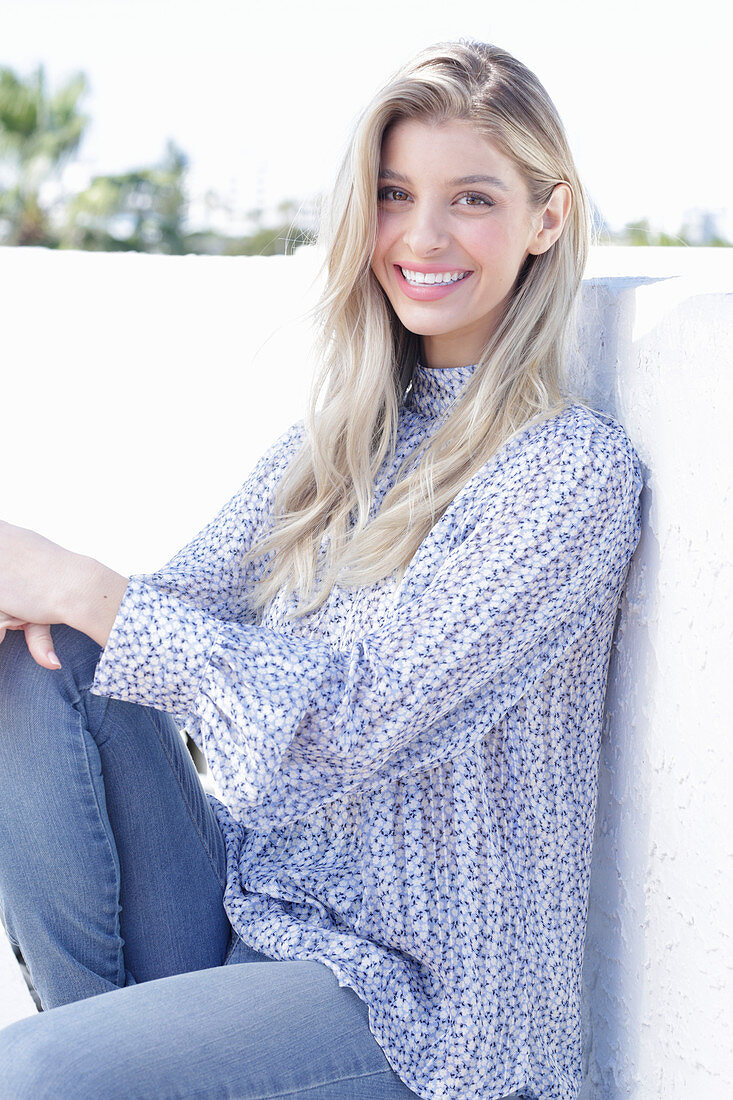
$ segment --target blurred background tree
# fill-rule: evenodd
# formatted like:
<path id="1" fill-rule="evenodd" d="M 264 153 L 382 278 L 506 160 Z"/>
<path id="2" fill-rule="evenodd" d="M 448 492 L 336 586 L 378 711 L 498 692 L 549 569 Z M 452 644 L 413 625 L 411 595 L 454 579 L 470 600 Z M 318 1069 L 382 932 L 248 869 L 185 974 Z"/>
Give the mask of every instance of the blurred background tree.
<path id="1" fill-rule="evenodd" d="M 132 251 L 182 254 L 187 253 L 185 223 L 187 207 L 184 185 L 188 161 L 184 153 L 169 141 L 163 161 L 156 167 L 139 169 L 116 175 L 96 176 L 86 190 L 71 198 L 66 209 L 66 223 L 60 234 L 61 246 L 92 251 Z"/>
<path id="2" fill-rule="evenodd" d="M 87 90 L 86 77 L 79 72 L 52 94 L 48 91 L 45 71 L 42 65 L 24 80 L 7 67 L 0 68 L 0 227 L 4 243 L 14 245 L 43 245 L 54 248 L 58 242 L 51 223 L 51 211 L 42 198 L 43 184 L 60 178 L 61 169 L 78 149 L 89 119 L 80 109 L 80 102 Z"/>
<path id="3" fill-rule="evenodd" d="M 97 251 L 133 251 L 175 254 L 262 255 L 289 254 L 300 244 L 312 240 L 312 230 L 302 225 L 301 206 L 290 200 L 279 204 L 268 224 L 263 209 L 251 210 L 245 219 L 250 231 L 244 234 L 226 234 L 207 228 L 193 232 L 188 228 L 189 203 L 186 184 L 189 157 L 170 140 L 160 163 L 113 175 L 95 175 L 86 188 L 70 196 L 62 191 L 62 171 L 77 153 L 90 120 L 80 107 L 89 85 L 83 73 L 76 74 L 51 93 L 43 66 L 25 78 L 7 67 L 0 67 L 0 244 L 16 246 L 29 245 Z M 224 204 L 213 195 L 206 204 L 210 211 L 226 212 Z"/>

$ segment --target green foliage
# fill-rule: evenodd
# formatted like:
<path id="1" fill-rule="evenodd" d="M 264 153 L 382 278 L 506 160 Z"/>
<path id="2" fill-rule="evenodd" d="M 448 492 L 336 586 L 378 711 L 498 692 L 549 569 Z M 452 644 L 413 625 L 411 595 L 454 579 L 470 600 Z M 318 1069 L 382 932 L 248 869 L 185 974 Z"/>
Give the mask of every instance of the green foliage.
<path id="1" fill-rule="evenodd" d="M 79 102 L 87 90 L 87 79 L 81 72 L 74 76 L 53 95 L 47 94 L 45 69 L 41 66 L 24 81 L 7 67 L 0 68 L 0 154 L 14 156 L 21 165 L 27 166 L 39 162 L 55 167 L 77 149 L 89 120 L 79 109 Z"/>
<path id="2" fill-rule="evenodd" d="M 80 110 L 80 102 L 87 89 L 86 77 L 79 72 L 53 94 L 47 91 L 45 69 L 41 66 L 25 80 L 7 67 L 0 68 L 0 174 L 10 182 L 0 189 L 0 239 L 6 244 L 40 244 L 53 247 L 58 243 L 51 224 L 50 213 L 41 202 L 40 194 L 43 184 L 58 175 L 61 167 L 77 150 L 89 120 Z"/>
<path id="3" fill-rule="evenodd" d="M 171 254 L 187 253 L 185 228 L 186 204 L 184 180 L 188 162 L 184 153 L 169 141 L 163 163 L 158 167 L 136 170 L 121 174 L 95 177 L 86 191 L 73 198 L 68 205 L 66 225 L 61 235 L 61 246 L 94 251 L 148 251 Z"/>
<path id="4" fill-rule="evenodd" d="M 305 231 L 295 227 L 297 206 L 290 199 L 278 207 L 279 225 L 265 227 L 262 210 L 249 212 L 252 232 L 244 236 L 225 236 L 209 230 L 196 233 L 187 232 L 186 155 L 170 141 L 160 164 L 113 175 L 98 175 L 83 192 L 53 203 L 42 198 L 50 181 L 59 184 L 61 167 L 77 152 L 89 120 L 79 107 L 88 85 L 85 76 L 79 72 L 53 93 L 49 91 L 43 66 L 24 79 L 7 67 L 0 68 L 0 243 L 102 251 L 135 251 L 180 254 L 195 252 L 224 255 L 286 255 L 311 238 Z"/>

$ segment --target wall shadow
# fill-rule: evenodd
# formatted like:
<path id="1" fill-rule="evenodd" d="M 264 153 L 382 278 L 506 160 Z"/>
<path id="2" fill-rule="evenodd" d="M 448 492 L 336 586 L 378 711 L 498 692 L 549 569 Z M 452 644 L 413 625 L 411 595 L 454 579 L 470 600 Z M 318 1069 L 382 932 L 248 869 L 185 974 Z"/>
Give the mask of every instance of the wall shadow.
<path id="1" fill-rule="evenodd" d="M 655 602 L 660 547 L 649 519 L 653 504 L 649 467 L 642 463 L 645 484 L 642 496 L 642 535 L 630 567 L 614 631 L 599 761 L 599 785 L 583 975 L 583 1083 L 580 1100 L 615 1100 L 635 1094 L 629 1091 L 638 1063 L 641 1024 L 645 909 L 644 878 L 650 834 L 650 763 L 648 755 L 649 716 L 648 695 L 655 678 L 656 660 L 648 626 Z M 570 371 L 571 385 L 588 404 L 622 422 L 635 443 L 622 393 L 620 368 L 633 369 L 637 354 L 633 338 L 637 289 L 663 280 L 641 277 L 590 280 L 583 286 L 578 321 L 578 341 Z"/>

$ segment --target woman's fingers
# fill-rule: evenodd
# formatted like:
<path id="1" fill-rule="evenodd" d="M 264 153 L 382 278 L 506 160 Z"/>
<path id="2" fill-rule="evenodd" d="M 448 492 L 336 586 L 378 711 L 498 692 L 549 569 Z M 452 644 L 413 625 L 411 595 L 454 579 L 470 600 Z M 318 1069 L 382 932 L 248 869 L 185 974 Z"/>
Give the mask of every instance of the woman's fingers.
<path id="1" fill-rule="evenodd" d="M 28 623 L 23 627 L 28 648 L 35 661 L 43 667 L 50 669 L 57 669 L 62 666 L 55 653 L 49 625 L 43 625 Z"/>
<path id="2" fill-rule="evenodd" d="M 62 666 L 55 653 L 50 629 L 50 625 L 29 623 L 16 617 L 0 612 L 0 644 L 3 640 L 7 630 L 23 630 L 29 651 L 36 662 L 43 667 L 56 670 Z"/>

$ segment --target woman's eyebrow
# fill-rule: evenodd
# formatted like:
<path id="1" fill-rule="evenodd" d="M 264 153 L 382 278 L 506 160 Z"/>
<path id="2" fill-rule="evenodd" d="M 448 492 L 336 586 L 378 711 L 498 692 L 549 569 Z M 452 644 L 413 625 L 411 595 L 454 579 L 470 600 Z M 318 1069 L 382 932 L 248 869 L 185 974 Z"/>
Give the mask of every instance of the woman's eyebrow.
<path id="1" fill-rule="evenodd" d="M 409 178 L 388 168 L 380 168 L 379 174 L 379 178 L 404 183 L 410 183 Z"/>
<path id="2" fill-rule="evenodd" d="M 508 185 L 497 177 L 486 175 L 470 175 L 450 180 L 449 184 L 453 186 L 464 185 L 471 185 L 485 183 L 503 190 L 508 191 L 509 189 Z"/>
<path id="3" fill-rule="evenodd" d="M 509 190 L 508 185 L 503 181 L 497 177 L 489 175 L 477 174 L 452 179 L 448 181 L 448 186 L 461 186 L 481 184 L 487 184 L 505 191 Z M 400 173 L 388 168 L 380 168 L 379 174 L 379 178 L 405 184 L 410 184 L 410 179 Z"/>

